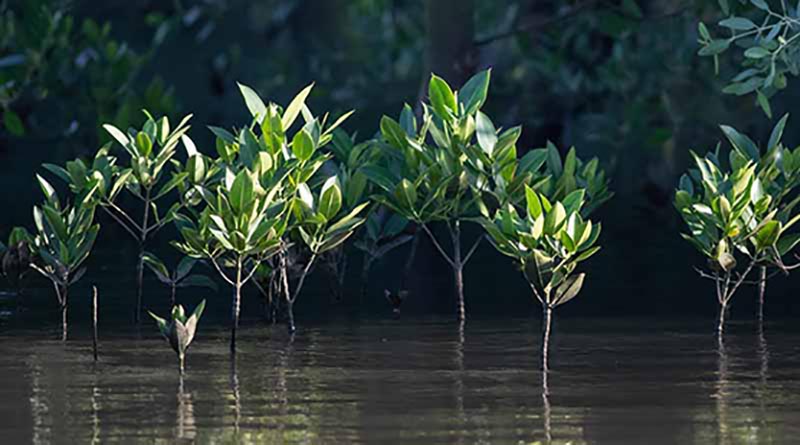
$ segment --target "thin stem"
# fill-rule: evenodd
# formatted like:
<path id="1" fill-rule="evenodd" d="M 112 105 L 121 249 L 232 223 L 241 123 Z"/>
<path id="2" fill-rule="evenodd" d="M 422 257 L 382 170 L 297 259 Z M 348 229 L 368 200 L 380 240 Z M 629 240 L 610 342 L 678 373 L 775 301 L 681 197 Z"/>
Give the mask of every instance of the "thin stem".
<path id="1" fill-rule="evenodd" d="M 298 297 L 301 290 L 303 286 L 305 279 L 309 272 L 313 264 L 317 257 L 317 253 L 313 253 L 303 270 L 291 299 L 291 303 L 294 303 Z"/>
<path id="2" fill-rule="evenodd" d="M 478 237 L 465 256 L 462 264 L 466 264 L 470 259 L 473 254 L 477 249 L 481 242 L 484 238 L 484 234 Z"/>
<path id="3" fill-rule="evenodd" d="M 92 338 L 93 354 L 94 361 L 97 362 L 98 360 L 98 298 L 98 294 L 96 286 L 93 286 L 92 309 L 92 324 L 93 334 Z"/>
<path id="4" fill-rule="evenodd" d="M 106 209 L 109 207 L 115 210 L 125 219 L 125 223 L 120 222 L 121 225 L 126 226 L 129 230 L 135 230 L 137 232 L 141 233 L 142 229 L 128 214 L 114 203 L 110 201 L 107 201 L 106 206 L 103 206 L 104 209 L 116 219 L 120 221 L 120 219 L 110 211 Z M 134 238 L 138 239 L 140 235 L 133 233 Z"/>
<path id="5" fill-rule="evenodd" d="M 232 354 L 236 354 L 236 338 L 239 321 L 242 278 L 242 269 L 243 265 L 241 256 L 237 256 L 236 263 L 236 280 L 234 286 L 234 292 L 232 304 L 232 311 L 231 315 L 232 319 L 231 328 L 231 338 L 230 349 Z"/>
<path id="6" fill-rule="evenodd" d="M 543 309 L 544 313 L 543 327 L 542 354 L 542 369 L 545 374 L 549 371 L 549 346 L 551 330 L 552 314 L 552 309 L 549 305 L 545 305 Z"/>
<path id="7" fill-rule="evenodd" d="M 138 234 L 118 217 L 105 206 L 100 207 L 109 215 L 122 227 L 135 239 L 138 239 Z"/>
<path id="8" fill-rule="evenodd" d="M 209 257 L 212 263 L 218 272 L 224 280 L 230 284 L 230 285 L 235 286 L 235 282 L 229 278 L 228 277 L 223 271 L 213 256 L 209 255 Z"/>
<path id="9" fill-rule="evenodd" d="M 426 232 L 434 245 L 439 252 L 446 261 L 453 267 L 455 267 L 455 263 L 445 251 L 439 243 L 437 239 L 429 229 L 426 224 L 421 224 L 422 229 Z"/>
<path id="10" fill-rule="evenodd" d="M 759 299 L 758 319 L 760 324 L 763 323 L 764 315 L 765 296 L 766 284 L 767 266 L 760 266 L 760 280 L 758 285 Z"/>

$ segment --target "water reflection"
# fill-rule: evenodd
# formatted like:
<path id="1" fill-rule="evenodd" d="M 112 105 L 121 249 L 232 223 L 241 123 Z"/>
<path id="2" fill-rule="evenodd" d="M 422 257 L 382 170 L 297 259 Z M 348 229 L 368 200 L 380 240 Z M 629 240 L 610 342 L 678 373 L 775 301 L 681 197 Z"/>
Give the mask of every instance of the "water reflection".
<path id="1" fill-rule="evenodd" d="M 178 403 L 176 421 L 176 436 L 178 440 L 192 442 L 196 437 L 196 430 L 194 412 L 194 408 L 192 400 L 192 394 L 185 391 L 185 386 L 184 377 L 181 373 L 179 380 L 177 398 Z"/>
<path id="2" fill-rule="evenodd" d="M 710 339 L 705 325 L 676 335 L 658 329 L 646 330 L 649 322 L 630 327 L 628 331 L 582 322 L 559 333 L 559 365 L 544 375 L 539 368 L 536 339 L 522 324 L 472 322 L 464 329 L 448 321 L 407 325 L 393 322 L 353 326 L 325 326 L 288 337 L 282 328 L 247 327 L 241 331 L 241 349 L 234 359 L 227 352 L 225 331 L 204 330 L 192 352 L 191 366 L 183 380 L 175 373 L 172 352 L 156 337 L 117 336 L 109 340 L 109 351 L 97 366 L 90 361 L 90 340 L 74 339 L 66 347 L 32 336 L 6 335 L 0 343 L 0 435 L 2 443 L 367 443 L 396 444 L 417 443 L 456 444 L 481 443 L 614 444 L 637 443 L 792 443 L 800 433 L 799 333 L 790 329 L 743 333 L 731 330 L 723 343 Z"/>
<path id="3" fill-rule="evenodd" d="M 548 444 L 552 443 L 552 435 L 551 418 L 552 414 L 551 410 L 549 389 L 548 382 L 548 371 L 542 371 L 542 388 L 543 410 L 543 424 L 546 442 Z"/>

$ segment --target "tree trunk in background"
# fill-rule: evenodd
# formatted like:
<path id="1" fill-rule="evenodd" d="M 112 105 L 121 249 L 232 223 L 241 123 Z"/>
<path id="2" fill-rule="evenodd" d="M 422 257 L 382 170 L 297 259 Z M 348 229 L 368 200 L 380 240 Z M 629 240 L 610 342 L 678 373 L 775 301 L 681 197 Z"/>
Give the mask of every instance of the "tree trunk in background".
<path id="1" fill-rule="evenodd" d="M 429 73 L 433 72 L 450 83 L 454 89 L 458 87 L 472 75 L 476 68 L 477 64 L 474 42 L 474 0 L 426 0 L 427 51 L 426 59 L 428 70 L 423 75 L 423 84 L 426 92 Z"/>

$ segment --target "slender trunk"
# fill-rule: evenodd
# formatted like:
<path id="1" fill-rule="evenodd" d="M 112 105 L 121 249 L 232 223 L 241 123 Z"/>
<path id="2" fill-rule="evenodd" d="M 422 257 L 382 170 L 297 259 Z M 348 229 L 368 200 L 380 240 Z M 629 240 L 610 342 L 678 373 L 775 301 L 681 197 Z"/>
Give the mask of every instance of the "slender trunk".
<path id="1" fill-rule="evenodd" d="M 465 321 L 466 317 L 465 312 L 464 289 L 463 280 L 463 266 L 458 262 L 454 268 L 454 274 L 455 284 L 457 299 L 457 321 Z"/>
<path id="2" fill-rule="evenodd" d="M 764 265 L 760 269 L 760 277 L 758 286 L 759 296 L 758 320 L 760 325 L 763 323 L 764 315 L 765 293 L 766 287 L 767 269 Z"/>
<path id="3" fill-rule="evenodd" d="M 177 286 L 175 282 L 174 281 L 171 285 L 171 296 L 170 301 L 171 303 L 171 307 L 174 307 L 176 304 L 176 290 Z"/>
<path id="4" fill-rule="evenodd" d="M 68 329 L 68 285 L 63 285 L 61 293 L 61 302 L 62 324 L 62 341 L 67 341 Z"/>
<path id="5" fill-rule="evenodd" d="M 293 302 L 290 298 L 287 301 L 287 328 L 289 333 L 292 334 L 296 332 L 296 328 L 295 323 L 293 311 Z"/>
<path id="6" fill-rule="evenodd" d="M 549 371 L 549 346 L 551 329 L 552 317 L 552 308 L 546 305 L 544 306 L 543 315 L 544 318 L 543 323 L 542 354 L 542 369 L 545 373 Z"/>
<path id="7" fill-rule="evenodd" d="M 135 323 L 139 324 L 141 319 L 143 284 L 144 260 L 143 261 L 144 253 L 144 243 L 145 242 L 141 241 L 139 247 L 139 251 L 137 267 L 137 300 L 134 318 Z"/>
<path id="8" fill-rule="evenodd" d="M 179 354 L 179 371 L 180 375 L 183 375 L 184 374 L 185 366 L 185 355 L 183 354 Z"/>
<path id="9" fill-rule="evenodd" d="M 463 272 L 463 265 L 461 256 L 460 231 L 460 222 L 455 220 L 454 228 L 451 232 L 453 247 L 453 267 L 455 287 L 457 302 L 457 321 L 465 321 L 465 306 L 464 295 Z"/>
<path id="10" fill-rule="evenodd" d="M 98 327 L 97 329 L 98 321 L 98 297 L 97 290 L 95 286 L 93 286 L 92 311 L 92 318 L 93 338 L 92 336 L 93 355 L 94 361 L 97 362 L 98 360 Z"/>
<path id="11" fill-rule="evenodd" d="M 236 275 L 232 305 L 231 339 L 230 348 L 232 354 L 236 354 L 236 338 L 239 322 L 242 276 L 242 258 L 238 256 L 236 266 Z"/>
<path id="12" fill-rule="evenodd" d="M 726 321 L 727 303 L 728 302 L 723 302 L 720 306 L 719 320 L 718 329 L 718 333 L 720 337 L 723 335 L 724 331 L 724 326 Z"/>
<path id="13" fill-rule="evenodd" d="M 296 330 L 293 313 L 293 302 L 290 293 L 288 275 L 288 268 L 286 254 L 285 250 L 279 253 L 279 267 L 281 275 L 280 279 L 285 303 L 286 303 L 287 319 L 287 328 L 290 334 L 293 334 Z"/>

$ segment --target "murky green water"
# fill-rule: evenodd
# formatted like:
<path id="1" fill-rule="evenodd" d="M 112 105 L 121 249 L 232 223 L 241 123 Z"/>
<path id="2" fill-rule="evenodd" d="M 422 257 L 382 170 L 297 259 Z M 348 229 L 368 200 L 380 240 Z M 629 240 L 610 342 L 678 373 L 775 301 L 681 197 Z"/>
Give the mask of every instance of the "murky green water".
<path id="1" fill-rule="evenodd" d="M 227 350 L 227 331 L 202 328 L 189 354 L 185 379 L 178 378 L 173 354 L 156 334 L 113 334 L 102 339 L 101 363 L 92 363 L 89 338 L 79 331 L 64 347 L 53 332 L 0 331 L 0 443 L 309 443 L 418 443 L 701 444 L 798 443 L 800 438 L 800 331 L 787 321 L 768 326 L 762 338 L 751 323 L 734 324 L 721 350 L 713 333 L 713 320 L 690 322 L 564 319 L 557 322 L 551 372 L 544 387 L 538 364 L 538 323 L 534 320 L 519 319 L 503 321 L 471 321 L 462 333 L 450 320 L 404 320 L 355 325 L 330 324 L 304 328 L 291 340 L 282 327 L 251 326 L 243 328 L 240 352 L 233 362 Z"/>

